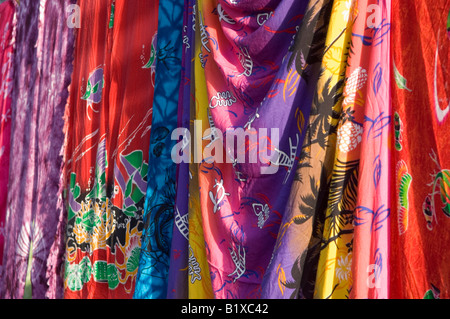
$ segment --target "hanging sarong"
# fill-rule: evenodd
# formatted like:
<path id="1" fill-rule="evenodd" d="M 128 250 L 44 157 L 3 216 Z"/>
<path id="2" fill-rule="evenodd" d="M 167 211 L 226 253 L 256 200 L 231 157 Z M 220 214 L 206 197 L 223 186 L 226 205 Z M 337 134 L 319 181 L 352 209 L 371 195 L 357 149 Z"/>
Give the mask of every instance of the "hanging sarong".
<path id="1" fill-rule="evenodd" d="M 167 294 L 170 254 L 174 222 L 176 194 L 176 163 L 172 160 L 171 153 L 176 141 L 172 139 L 172 133 L 178 126 L 178 101 L 181 76 L 183 14 L 184 2 L 180 0 L 172 0 L 170 1 L 162 1 L 159 7 L 155 88 L 155 96 L 153 102 L 153 109 L 152 130 L 150 140 L 148 175 L 148 185 L 146 193 L 144 220 L 144 226 L 142 234 L 142 250 L 140 255 L 138 276 L 134 298 L 166 298 Z"/>
<path id="2" fill-rule="evenodd" d="M 63 210 L 61 199 L 61 175 L 63 164 L 62 150 L 64 143 L 64 114 L 72 68 L 74 39 L 73 30 L 68 27 L 65 11 L 72 1 L 21 1 L 17 9 L 17 19 L 16 42 L 14 57 L 14 76 L 11 109 L 11 156 L 9 174 L 7 217 L 5 225 L 6 238 L 4 260 L 5 273 L 4 280 L 6 298 L 35 298 L 39 299 L 62 295 L 62 282 L 54 278 L 61 274 L 61 262 L 54 260 L 54 244 Z"/>
<path id="3" fill-rule="evenodd" d="M 12 1 L 6 1 L 0 5 L 0 97 L 0 110 L 1 114 L 0 125 L 0 284 L 2 276 L 3 254 L 5 235 L 5 224 L 7 209 L 7 195 L 9 171 L 10 146 L 11 124 L 11 102 L 13 75 L 14 33 L 15 21 L 14 16 L 15 12 L 15 8 Z M 0 295 L 2 290 L 0 286 Z"/>
<path id="4" fill-rule="evenodd" d="M 269 5 L 262 1 L 243 1 L 231 4 L 225 1 L 198 1 L 198 25 L 202 47 L 201 56 L 204 69 L 208 95 L 207 104 L 199 104 L 200 108 L 207 109 L 209 131 L 203 132 L 203 138 L 209 144 L 203 149 L 199 169 L 199 182 L 205 239 L 212 286 L 215 298 L 259 298 L 263 296 L 261 286 L 265 274 L 272 275 L 274 263 L 266 270 L 272 257 L 292 182 L 318 77 L 320 64 L 315 61 L 316 56 L 309 49 L 313 33 L 303 39 L 298 32 L 307 7 L 307 1 L 277 1 Z M 308 65 L 302 64 L 304 57 L 311 58 Z"/>
<path id="5" fill-rule="evenodd" d="M 391 148 L 392 152 L 391 177 L 392 210 L 391 223 L 391 257 L 388 265 L 390 273 L 390 298 L 425 299 L 449 298 L 450 271 L 447 250 L 450 222 L 450 179 L 450 145 L 449 136 L 450 114 L 450 35 L 450 0 L 417 1 L 405 6 L 403 1 L 392 0 L 391 78 L 392 98 L 392 137 Z"/>
<path id="6" fill-rule="evenodd" d="M 65 270 L 65 298 L 132 298 L 138 271 L 149 158 L 148 154 L 152 117 L 153 87 L 155 76 L 158 1 L 141 0 L 131 1 L 120 0 L 110 1 L 80 1 L 80 27 L 77 32 L 74 73 L 69 97 L 66 158 L 66 172 L 68 216 Z"/>
<path id="7" fill-rule="evenodd" d="M 390 173 L 390 158 L 391 154 L 390 131 L 392 123 L 390 93 L 390 41 L 391 1 L 364 0 L 358 2 L 358 14 L 352 34 L 352 50 L 355 54 L 350 55 L 346 86 L 344 92 L 344 105 L 353 109 L 364 108 L 363 129 L 360 142 L 360 158 L 358 178 L 358 193 L 353 221 L 354 229 L 352 260 L 353 283 L 350 294 L 350 298 L 363 299 L 380 299 L 389 298 L 389 281 L 390 245 L 389 239 L 391 203 L 389 183 Z M 361 91 L 353 93 L 360 86 Z M 351 110 L 347 108 L 346 114 L 350 114 Z"/>

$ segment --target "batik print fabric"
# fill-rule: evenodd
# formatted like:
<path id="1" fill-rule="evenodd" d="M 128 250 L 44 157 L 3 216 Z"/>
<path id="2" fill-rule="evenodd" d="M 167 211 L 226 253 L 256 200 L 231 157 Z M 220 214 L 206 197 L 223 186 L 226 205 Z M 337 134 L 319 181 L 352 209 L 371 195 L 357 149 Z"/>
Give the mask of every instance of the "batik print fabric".
<path id="1" fill-rule="evenodd" d="M 197 107 L 206 103 L 207 99 L 204 73 L 200 60 L 200 40 L 196 18 L 197 14 L 195 1 L 190 1 L 185 4 L 184 12 L 183 43 L 183 54 L 179 103 L 179 132 L 178 130 L 179 139 L 171 158 L 178 163 L 177 188 L 177 196 L 175 204 L 174 229 L 172 241 L 169 274 L 168 298 L 181 298 L 202 299 L 213 298 L 206 255 L 202 224 L 202 218 L 199 199 L 198 178 L 198 163 L 193 162 L 192 143 L 193 136 L 190 132 L 196 132 L 193 119 L 199 120 L 204 119 L 207 124 L 207 116 L 205 108 L 201 109 Z M 199 147 L 205 147 L 208 141 L 204 141 Z"/>
<path id="2" fill-rule="evenodd" d="M 330 284 L 328 276 L 334 276 L 334 269 L 328 266 L 326 268 L 319 264 L 319 256 L 333 255 L 334 251 L 328 252 L 330 246 L 334 248 L 333 239 L 328 234 L 327 226 L 331 217 L 325 218 L 328 198 L 332 191 L 330 189 L 336 144 L 338 124 L 341 112 L 344 80 L 352 22 L 353 6 L 351 1 L 328 1 L 310 8 L 306 16 L 311 16 L 311 24 L 305 26 L 301 33 L 310 28 L 315 35 L 317 50 L 310 55 L 310 60 L 315 56 L 315 63 L 320 63 L 320 75 L 315 93 L 305 138 L 299 158 L 299 161 L 289 200 L 279 234 L 279 242 L 276 272 L 272 275 L 271 292 L 276 298 L 312 298 L 322 294 Z M 331 256 L 329 263 L 333 261 Z"/>
<path id="3" fill-rule="evenodd" d="M 331 46 L 327 44 L 323 63 L 326 69 L 332 74 L 331 83 L 335 82 L 334 100 L 336 104 L 331 111 L 332 124 L 330 128 L 333 133 L 334 143 L 331 143 L 332 139 L 328 137 L 328 148 L 333 148 L 333 152 L 328 151 L 329 156 L 332 160 L 331 166 L 328 160 L 324 160 L 324 175 L 331 171 L 329 181 L 323 191 L 327 194 L 327 205 L 323 215 L 318 217 L 318 225 L 323 225 L 323 229 L 317 229 L 321 236 L 314 235 L 321 240 L 317 244 L 320 256 L 317 271 L 316 278 L 312 280 L 314 284 L 314 298 L 318 299 L 333 298 L 348 298 L 352 281 L 351 264 L 352 214 L 355 204 L 354 199 L 349 199 L 356 186 L 357 166 L 353 160 L 346 163 L 346 154 L 357 147 L 358 136 L 347 135 L 349 123 L 343 120 L 338 125 L 338 120 L 346 118 L 342 110 L 344 87 L 344 80 L 349 52 L 353 23 L 357 14 L 357 7 L 354 1 L 334 1 L 327 41 Z M 310 251 L 308 256 L 314 254 Z"/>
<path id="4" fill-rule="evenodd" d="M 134 298 L 148 298 L 155 299 L 167 297 L 168 277 L 170 261 L 170 253 L 174 224 L 176 193 L 176 165 L 171 155 L 175 142 L 172 138 L 172 133 L 178 126 L 178 106 L 179 88 L 181 81 L 182 37 L 184 1 L 178 0 L 161 2 L 158 15 L 157 56 L 156 61 L 155 95 L 153 102 L 152 132 L 150 138 L 148 177 L 148 183 L 146 194 L 144 220 L 144 227 L 142 235 L 142 250 L 140 254 L 138 276 Z"/>
<path id="5" fill-rule="evenodd" d="M 189 160 L 180 162 L 174 158 L 182 158 L 183 152 L 189 153 L 189 139 L 188 134 L 190 127 L 191 78 L 193 45 L 195 40 L 193 36 L 194 23 L 193 19 L 192 2 L 185 2 L 183 10 L 182 49 L 180 84 L 178 103 L 177 126 L 182 147 L 180 147 L 178 153 L 171 152 L 171 157 L 178 163 L 176 175 L 176 195 L 175 202 L 174 223 L 170 253 L 168 281 L 167 298 L 187 299 L 189 295 L 188 280 L 188 275 L 191 271 L 189 267 L 189 213 L 188 209 L 189 195 Z"/>
<path id="6" fill-rule="evenodd" d="M 361 157 L 358 178 L 358 195 L 353 219 L 354 230 L 352 263 L 353 281 L 350 297 L 354 299 L 379 299 L 389 298 L 389 270 L 390 258 L 389 251 L 390 245 L 389 236 L 391 203 L 389 183 L 390 173 L 390 138 L 391 112 L 390 89 L 390 47 L 391 1 L 368 1 L 358 1 L 358 14 L 352 34 L 352 50 L 359 53 L 350 56 L 349 65 L 358 65 L 359 70 L 364 74 L 360 79 L 367 77 L 363 93 L 364 105 L 363 133 L 361 137 Z M 345 97 L 351 99 L 353 95 L 347 95 L 351 90 L 353 84 L 350 72 L 346 85 Z"/>
<path id="7" fill-rule="evenodd" d="M 202 140 L 199 144 L 200 149 L 194 148 L 191 154 L 190 170 L 189 199 L 189 265 L 190 269 L 189 274 L 189 297 L 196 299 L 210 299 L 214 298 L 213 288 L 211 284 L 211 278 L 207 255 L 208 247 L 204 235 L 204 225 L 203 221 L 200 197 L 199 176 L 199 170 L 200 166 L 198 160 L 194 161 L 195 156 L 202 157 L 195 154 L 196 151 L 202 154 L 204 150 L 215 136 L 214 129 L 210 131 L 210 138 L 203 138 L 202 133 L 206 131 L 210 126 L 211 117 L 208 114 L 208 109 L 200 106 L 208 104 L 208 98 L 204 68 L 199 20 L 199 4 L 195 0 L 196 4 L 193 8 L 193 18 L 195 23 L 194 62 L 194 78 L 193 101 L 191 101 L 191 118 L 197 121 L 191 121 L 190 131 L 194 134 L 191 134 L 191 140 L 201 139 Z"/>
<path id="8" fill-rule="evenodd" d="M 200 196 L 207 253 L 212 285 L 215 298 L 261 298 L 261 284 L 270 260 L 295 169 L 295 160 L 301 145 L 319 70 L 312 66 L 303 71 L 308 80 L 301 77 L 293 60 L 300 59 L 299 44 L 301 40 L 293 44 L 293 39 L 301 22 L 307 6 L 305 2 L 281 1 L 268 5 L 262 2 L 199 1 L 198 21 L 208 98 L 207 110 L 210 120 L 208 124 L 216 133 L 223 132 L 223 136 L 203 136 L 209 143 L 204 150 L 199 170 Z M 238 141 L 234 148 L 227 145 L 227 139 L 235 139 L 231 130 L 237 129 L 254 138 L 244 143 Z M 249 162 L 252 152 L 259 155 L 255 163 Z M 276 132 L 270 128 L 278 128 Z"/>
<path id="9" fill-rule="evenodd" d="M 427 299 L 449 298 L 449 286 L 450 272 L 447 255 L 448 229 L 450 225 L 449 192 L 450 147 L 448 135 L 450 100 L 449 84 L 450 74 L 450 38 L 446 32 L 447 23 L 450 10 L 450 1 L 444 0 L 429 2 L 419 2 L 406 6 L 401 1 L 395 0 L 392 4 L 392 18 L 391 37 L 391 74 L 393 125 L 391 131 L 392 137 L 391 192 L 392 196 L 391 237 L 391 257 L 389 265 L 390 279 L 390 298 Z M 410 22 L 420 20 L 420 25 Z"/>
<path id="10" fill-rule="evenodd" d="M 132 298 L 138 269 L 143 225 L 143 212 L 147 185 L 148 153 L 152 114 L 153 88 L 155 72 L 157 19 L 158 2 L 134 1 L 132 5 L 124 0 L 108 1 L 80 1 L 80 27 L 77 31 L 75 61 L 67 115 L 66 177 L 68 216 L 64 281 L 65 287 L 65 298 Z"/>
<path id="11" fill-rule="evenodd" d="M 54 270 L 52 250 L 62 208 L 59 195 L 63 158 L 61 154 L 64 140 L 63 128 L 64 124 L 63 118 L 72 68 L 73 31 L 68 28 L 66 23 L 65 10 L 72 1 L 22 1 L 17 11 L 16 49 L 14 55 L 14 77 L 11 110 L 11 151 L 14 160 L 10 162 L 7 211 L 8 213 L 5 225 L 6 238 L 4 260 L 5 271 L 4 276 L 5 298 L 45 298 L 49 296 L 61 296 L 62 288 L 52 277 L 59 275 L 60 269 Z"/>
<path id="12" fill-rule="evenodd" d="M 1 116 L 0 123 L 0 283 L 2 276 L 3 254 L 4 245 L 7 193 L 9 170 L 10 141 L 11 129 L 11 101 L 13 74 L 13 59 L 14 37 L 13 33 L 15 24 L 14 21 L 15 8 L 12 1 L 6 1 L 0 5 L 0 96 L 0 112 Z M 0 286 L 0 291 L 3 289 Z"/>
<path id="13" fill-rule="evenodd" d="M 308 269 L 303 270 L 306 259 L 307 250 L 312 233 L 313 219 L 321 208 L 320 204 L 324 202 L 323 194 L 319 194 L 319 190 L 324 187 L 319 184 L 328 177 L 322 171 L 322 167 L 325 156 L 329 156 L 325 150 L 328 139 L 332 143 L 332 139 L 327 138 L 330 133 L 330 123 L 336 88 L 331 87 L 336 81 L 332 81 L 330 72 L 325 69 L 322 62 L 325 51 L 325 43 L 333 1 L 310 1 L 304 17 L 303 22 L 296 37 L 295 56 L 295 68 L 291 69 L 285 83 L 289 89 L 295 81 L 300 79 L 311 85 L 314 90 L 309 120 L 307 117 L 300 120 L 307 123 L 305 130 L 305 138 L 301 145 L 299 156 L 295 158 L 297 165 L 292 186 L 279 229 L 271 263 L 264 279 L 262 295 L 265 298 L 303 298 L 307 289 L 302 283 L 302 278 L 309 276 Z M 311 76 L 312 72 L 320 74 L 320 78 Z M 327 76 L 326 84 L 322 83 Z M 313 164 L 312 158 L 317 159 Z"/>

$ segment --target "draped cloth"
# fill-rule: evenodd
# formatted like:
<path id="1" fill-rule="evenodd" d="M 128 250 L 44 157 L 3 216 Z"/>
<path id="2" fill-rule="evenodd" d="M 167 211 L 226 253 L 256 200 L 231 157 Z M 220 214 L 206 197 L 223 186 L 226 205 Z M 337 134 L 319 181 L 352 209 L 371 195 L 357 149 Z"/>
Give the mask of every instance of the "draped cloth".
<path id="1" fill-rule="evenodd" d="M 354 109 L 359 107 L 356 101 L 364 108 L 363 131 L 361 138 L 361 157 L 359 165 L 358 182 L 358 193 L 353 222 L 354 228 L 352 265 L 353 283 L 349 298 L 360 299 L 382 299 L 389 298 L 390 290 L 389 286 L 390 242 L 389 237 L 392 204 L 389 184 L 391 151 L 390 146 L 390 132 L 392 123 L 390 87 L 390 54 L 391 0 L 381 1 L 358 1 L 358 14 L 352 34 L 352 43 L 355 54 L 349 57 L 349 65 L 359 67 L 356 71 L 350 67 L 348 71 L 348 78 L 345 91 L 346 101 L 351 105 L 355 97 Z M 352 93 L 355 83 L 351 76 L 354 72 L 358 74 L 356 86 L 361 85 L 359 96 Z"/>
<path id="2" fill-rule="evenodd" d="M 176 188 L 173 231 L 170 255 L 168 281 L 167 298 L 187 299 L 189 294 L 188 282 L 189 266 L 189 213 L 188 209 L 189 195 L 189 161 L 186 160 L 179 163 L 176 174 Z M 186 1 L 183 9 L 182 48 L 180 86 L 178 100 L 177 127 L 178 133 L 182 141 L 189 141 L 188 133 L 190 128 L 190 113 L 192 69 L 192 57 L 193 47 L 195 39 L 193 38 L 195 22 L 193 19 L 192 1 Z M 170 153 L 173 161 L 178 162 L 179 153 L 176 158 L 173 152 Z M 189 152 L 189 148 L 180 148 L 180 152 Z"/>
<path id="3" fill-rule="evenodd" d="M 449 82 L 450 76 L 450 38 L 448 32 L 450 13 L 450 1 L 446 0 L 419 2 L 406 6 L 402 1 L 393 0 L 391 36 L 391 76 L 393 124 L 391 131 L 392 137 L 391 149 L 392 153 L 391 179 L 392 209 L 390 242 L 391 246 L 391 257 L 389 265 L 391 298 L 428 299 L 449 298 L 450 271 L 446 246 L 450 221 L 449 190 L 450 147 L 448 135 L 450 100 Z"/>
<path id="4" fill-rule="evenodd" d="M 141 0 L 131 2 L 122 0 L 110 1 L 80 1 L 80 27 L 77 32 L 74 69 L 67 112 L 65 167 L 67 215 L 67 232 L 64 281 L 65 287 L 65 298 L 132 298 L 138 270 L 143 226 L 143 214 L 147 184 L 149 142 L 152 120 L 153 85 L 155 78 L 157 15 L 158 2 Z"/>
<path id="5" fill-rule="evenodd" d="M 5 226 L 8 182 L 9 172 L 10 139 L 11 131 L 11 101 L 13 74 L 13 59 L 14 37 L 13 33 L 15 25 L 14 20 L 15 8 L 12 1 L 6 1 L 0 5 L 0 34 L 2 35 L 0 39 L 0 110 L 1 114 L 0 127 L 0 218 L 0 281 L 2 276 L 3 254 L 5 235 Z"/>
<path id="6" fill-rule="evenodd" d="M 44 298 L 48 296 L 61 296 L 62 286 L 54 277 L 60 275 L 61 269 L 55 268 L 53 256 L 53 245 L 62 211 L 60 192 L 62 166 L 63 162 L 62 151 L 64 139 L 64 113 L 72 69 L 73 33 L 66 24 L 65 10 L 71 1 L 22 1 L 17 10 L 16 46 L 14 56 L 14 77 L 11 107 L 11 159 L 10 163 L 7 208 L 8 212 L 5 227 L 6 236 L 4 259 L 5 271 L 3 281 L 5 298 Z"/>
<path id="7" fill-rule="evenodd" d="M 208 116 L 208 123 L 201 123 L 211 129 L 202 135 L 207 144 L 204 148 L 198 171 L 204 233 L 212 287 L 215 298 L 260 298 L 264 292 L 262 286 L 264 275 L 271 276 L 275 271 L 275 262 L 269 265 L 277 240 L 278 233 L 296 166 L 296 160 L 301 146 L 319 71 L 318 65 L 302 65 L 301 59 L 309 54 L 310 37 L 302 38 L 297 30 L 301 23 L 307 7 L 307 1 L 241 1 L 237 3 L 225 1 L 198 1 L 198 22 L 201 45 L 201 60 L 206 80 L 207 104 L 198 105 Z M 247 135 L 248 140 L 238 140 L 233 146 L 230 142 L 238 134 Z"/>
<path id="8" fill-rule="evenodd" d="M 170 254 L 173 233 L 176 195 L 176 165 L 171 155 L 175 142 L 172 138 L 172 133 L 178 125 L 178 103 L 181 75 L 183 12 L 183 1 L 179 0 L 161 2 L 158 11 L 158 26 L 155 89 L 153 105 L 152 132 L 150 138 L 148 177 L 148 182 L 145 199 L 144 226 L 142 234 L 142 248 L 139 260 L 139 268 L 134 298 L 166 298 L 167 294 Z"/>
<path id="9" fill-rule="evenodd" d="M 198 144 L 194 144 L 194 149 L 191 142 L 191 161 L 189 165 L 190 182 L 189 185 L 189 279 L 189 298 L 198 299 L 213 299 L 214 295 L 207 256 L 208 247 L 204 235 L 204 226 L 200 201 L 199 172 L 199 160 L 194 161 L 194 157 L 197 151 L 203 154 L 203 150 L 211 141 L 207 139 L 203 139 L 203 134 L 210 126 L 207 108 L 202 106 L 208 105 L 208 99 L 204 66 L 200 28 L 198 17 L 200 16 L 198 4 L 196 0 L 197 5 L 193 9 L 193 20 L 195 20 L 194 32 L 193 77 L 194 81 L 193 89 L 191 90 L 193 99 L 191 102 L 191 118 L 195 120 L 191 122 L 190 128 L 191 136 L 191 141 L 200 140 Z"/>
<path id="10" fill-rule="evenodd" d="M 176 200 L 175 205 L 173 235 L 172 239 L 167 298 L 177 298 L 204 299 L 213 297 L 208 265 L 206 258 L 206 250 L 203 233 L 198 184 L 198 163 L 193 162 L 192 146 L 195 128 L 193 119 L 203 118 L 207 123 L 207 115 L 204 108 L 200 109 L 199 105 L 205 105 L 207 100 L 204 72 L 200 60 L 200 38 L 196 21 L 197 12 L 194 0 L 185 2 L 184 13 L 182 65 L 178 119 L 178 133 L 180 140 L 172 153 L 172 159 L 178 163 Z M 205 147 L 207 143 L 205 140 L 200 147 Z"/>
<path id="11" fill-rule="evenodd" d="M 341 113 L 345 72 L 353 19 L 353 3 L 349 1 L 326 1 L 321 3 L 315 3 L 308 11 L 307 16 L 310 22 L 301 28 L 301 32 L 315 34 L 313 45 L 317 48 L 315 64 L 320 64 L 320 75 L 318 79 L 308 123 L 289 199 L 279 233 L 281 246 L 277 247 L 276 268 L 266 285 L 266 296 L 278 298 L 326 298 L 332 290 L 335 268 L 331 266 L 336 262 L 336 249 L 338 240 L 346 234 L 340 229 L 334 234 L 332 213 L 338 218 L 338 209 L 339 196 L 333 194 L 342 194 L 342 189 L 333 185 L 333 177 L 338 174 L 333 170 L 339 121 Z"/>
<path id="12" fill-rule="evenodd" d="M 316 217 L 317 225 L 323 225 L 323 230 L 314 230 L 312 243 L 304 269 L 315 266 L 310 262 L 318 260 L 310 256 L 316 256 L 318 251 L 320 252 L 317 273 L 311 272 L 317 278 L 305 277 L 315 282 L 313 298 L 348 298 L 352 286 L 351 257 L 351 243 L 353 230 L 352 219 L 352 212 L 355 206 L 354 195 L 347 202 L 348 195 L 355 191 L 358 162 L 354 160 L 347 160 L 349 152 L 351 157 L 358 153 L 357 144 L 358 136 L 353 137 L 347 136 L 348 126 L 353 127 L 354 123 L 350 124 L 343 120 L 338 122 L 347 109 L 342 112 L 342 106 L 346 71 L 350 48 L 350 41 L 354 20 L 358 13 L 356 1 L 334 1 L 327 38 L 326 51 L 323 62 L 325 69 L 332 74 L 327 83 L 330 89 L 324 92 L 319 100 L 324 107 L 330 98 L 335 103 L 332 109 L 328 109 L 328 113 L 331 119 L 329 129 L 333 134 L 327 140 L 327 151 L 323 167 L 324 180 L 328 182 L 320 188 L 320 193 L 327 195 L 327 205 L 324 212 L 320 211 Z M 307 290 L 303 288 L 303 296 L 308 297 Z M 318 154 L 310 157 L 317 158 Z M 323 81 L 328 78 L 324 76 Z"/>
<path id="13" fill-rule="evenodd" d="M 450 213 L 450 146 L 447 131 L 449 116 L 450 0 L 416 1 L 412 4 L 396 0 L 131 0 L 0 0 L 0 298 L 75 299 L 312 299 L 449 298 L 450 270 L 446 250 Z"/>

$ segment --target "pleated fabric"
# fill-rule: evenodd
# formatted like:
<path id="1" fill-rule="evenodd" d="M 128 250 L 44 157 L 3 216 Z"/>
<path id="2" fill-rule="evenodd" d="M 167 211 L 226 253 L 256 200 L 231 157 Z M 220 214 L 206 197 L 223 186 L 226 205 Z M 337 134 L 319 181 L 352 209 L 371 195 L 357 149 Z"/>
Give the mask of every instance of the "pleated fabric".
<path id="1" fill-rule="evenodd" d="M 405 7 L 401 1 L 392 0 L 391 55 L 392 122 L 391 133 L 391 181 L 392 209 L 390 238 L 391 248 L 391 257 L 388 266 L 390 277 L 390 297 L 405 299 L 449 299 L 449 286 L 450 272 L 446 250 L 450 213 L 449 198 L 449 144 L 448 133 L 450 101 L 449 83 L 450 39 L 449 35 L 450 1 L 418 2 Z M 420 21 L 419 25 L 410 21 Z"/>
<path id="2" fill-rule="evenodd" d="M 13 75 L 14 32 L 16 24 L 14 19 L 15 11 L 15 7 L 12 1 L 6 1 L 0 5 L 0 31 L 2 35 L 0 39 L 0 110 L 1 114 L 0 127 L 0 189 L 2 190 L 0 194 L 0 279 L 2 275 L 3 255 L 5 236 L 5 222 L 7 210 L 7 195 L 9 171 L 10 140 L 11 138 L 11 102 Z M 3 289 L 0 286 L 0 291 Z"/>
<path id="3" fill-rule="evenodd" d="M 303 70 L 300 62 L 303 37 L 294 38 L 305 14 L 308 2 L 276 1 L 271 3 L 243 1 L 237 3 L 200 1 L 198 21 L 202 47 L 202 54 L 208 97 L 209 128 L 224 137 L 203 136 L 209 143 L 204 150 L 199 172 L 200 199 L 211 282 L 215 298 L 261 298 L 264 277 L 273 275 L 273 264 L 269 265 L 277 240 L 277 236 L 295 170 L 296 160 L 303 138 L 319 71 L 318 67 L 311 65 Z M 247 135 L 248 140 L 238 140 L 234 146 L 230 143 L 238 134 Z"/>
<path id="4" fill-rule="evenodd" d="M 5 224 L 6 239 L 4 257 L 3 298 L 44 298 L 48 296 L 62 296 L 62 284 L 53 278 L 60 275 L 61 269 L 55 268 L 53 256 L 54 248 L 54 240 L 57 235 L 60 216 L 63 212 L 60 189 L 63 161 L 62 152 L 64 141 L 64 114 L 72 70 L 73 32 L 66 24 L 65 11 L 72 1 L 41 1 L 22 1 L 17 10 L 16 44 L 14 55 L 14 76 L 11 107 L 11 159 L 9 169 L 7 216 Z"/>
<path id="5" fill-rule="evenodd" d="M 349 65 L 358 65 L 358 80 L 366 78 L 365 82 L 361 89 L 360 102 L 364 108 L 363 129 L 360 146 L 361 156 L 358 177 L 358 193 L 353 221 L 354 229 L 352 262 L 353 284 L 349 297 L 357 299 L 382 299 L 389 298 L 389 282 L 390 246 L 389 235 L 391 215 L 391 198 L 389 181 L 390 175 L 390 133 L 392 122 L 390 92 L 390 49 L 391 1 L 369 1 L 358 1 L 358 14 L 352 34 L 352 50 L 359 53 L 349 56 Z M 351 76 L 354 71 L 350 66 L 345 91 L 347 101 L 346 106 L 352 103 L 352 91 L 354 83 Z M 358 107 L 355 102 L 354 108 Z"/>
<path id="6" fill-rule="evenodd" d="M 178 126 L 178 102 L 181 77 L 182 40 L 184 2 L 179 0 L 160 2 L 158 11 L 157 48 L 155 91 L 153 102 L 152 130 L 150 140 L 148 175 L 148 182 L 145 199 L 144 224 L 142 235 L 142 248 L 139 260 L 139 268 L 134 298 L 166 298 L 167 294 L 171 246 L 173 234 L 176 194 L 176 175 L 177 167 L 170 154 L 176 142 L 172 138 L 172 133 Z"/>
<path id="7" fill-rule="evenodd" d="M 121 0 L 80 1 L 80 27 L 77 32 L 74 68 L 68 105 L 66 135 L 67 140 L 65 177 L 68 209 L 64 285 L 64 298 L 111 298 L 129 299 L 133 296 L 138 271 L 142 232 L 144 227 L 143 219 L 149 166 L 149 143 L 152 121 L 153 86 L 155 82 L 156 44 L 158 2 L 136 1 L 130 2 Z"/>

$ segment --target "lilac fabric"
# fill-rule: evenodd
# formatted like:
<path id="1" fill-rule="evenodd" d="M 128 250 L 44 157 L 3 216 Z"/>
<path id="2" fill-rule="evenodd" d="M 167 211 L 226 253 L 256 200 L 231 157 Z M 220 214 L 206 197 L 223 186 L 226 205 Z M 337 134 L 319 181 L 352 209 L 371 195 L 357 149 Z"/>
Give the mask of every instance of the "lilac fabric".
<path id="1" fill-rule="evenodd" d="M 0 4 L 0 112 L 1 116 L 0 123 L 0 277 L 1 279 L 4 242 L 4 224 L 6 216 L 7 189 L 8 185 L 10 145 L 11 121 L 10 122 L 11 112 L 12 70 L 14 43 L 14 36 L 15 22 L 14 24 L 15 8 L 13 1 L 8 1 Z"/>
<path id="2" fill-rule="evenodd" d="M 68 28 L 66 21 L 66 8 L 73 0 L 21 0 L 17 13 L 16 50 L 14 60 L 14 82 L 12 102 L 12 127 L 10 175 L 5 228 L 7 233 L 4 256 L 4 272 L 2 285 L 5 289 L 0 296 L 4 298 L 23 298 L 26 290 L 29 297 L 38 299 L 62 297 L 62 282 L 60 278 L 62 254 L 62 225 L 64 213 L 60 190 L 63 159 L 61 154 L 64 142 L 64 115 L 72 69 L 74 30 Z"/>

